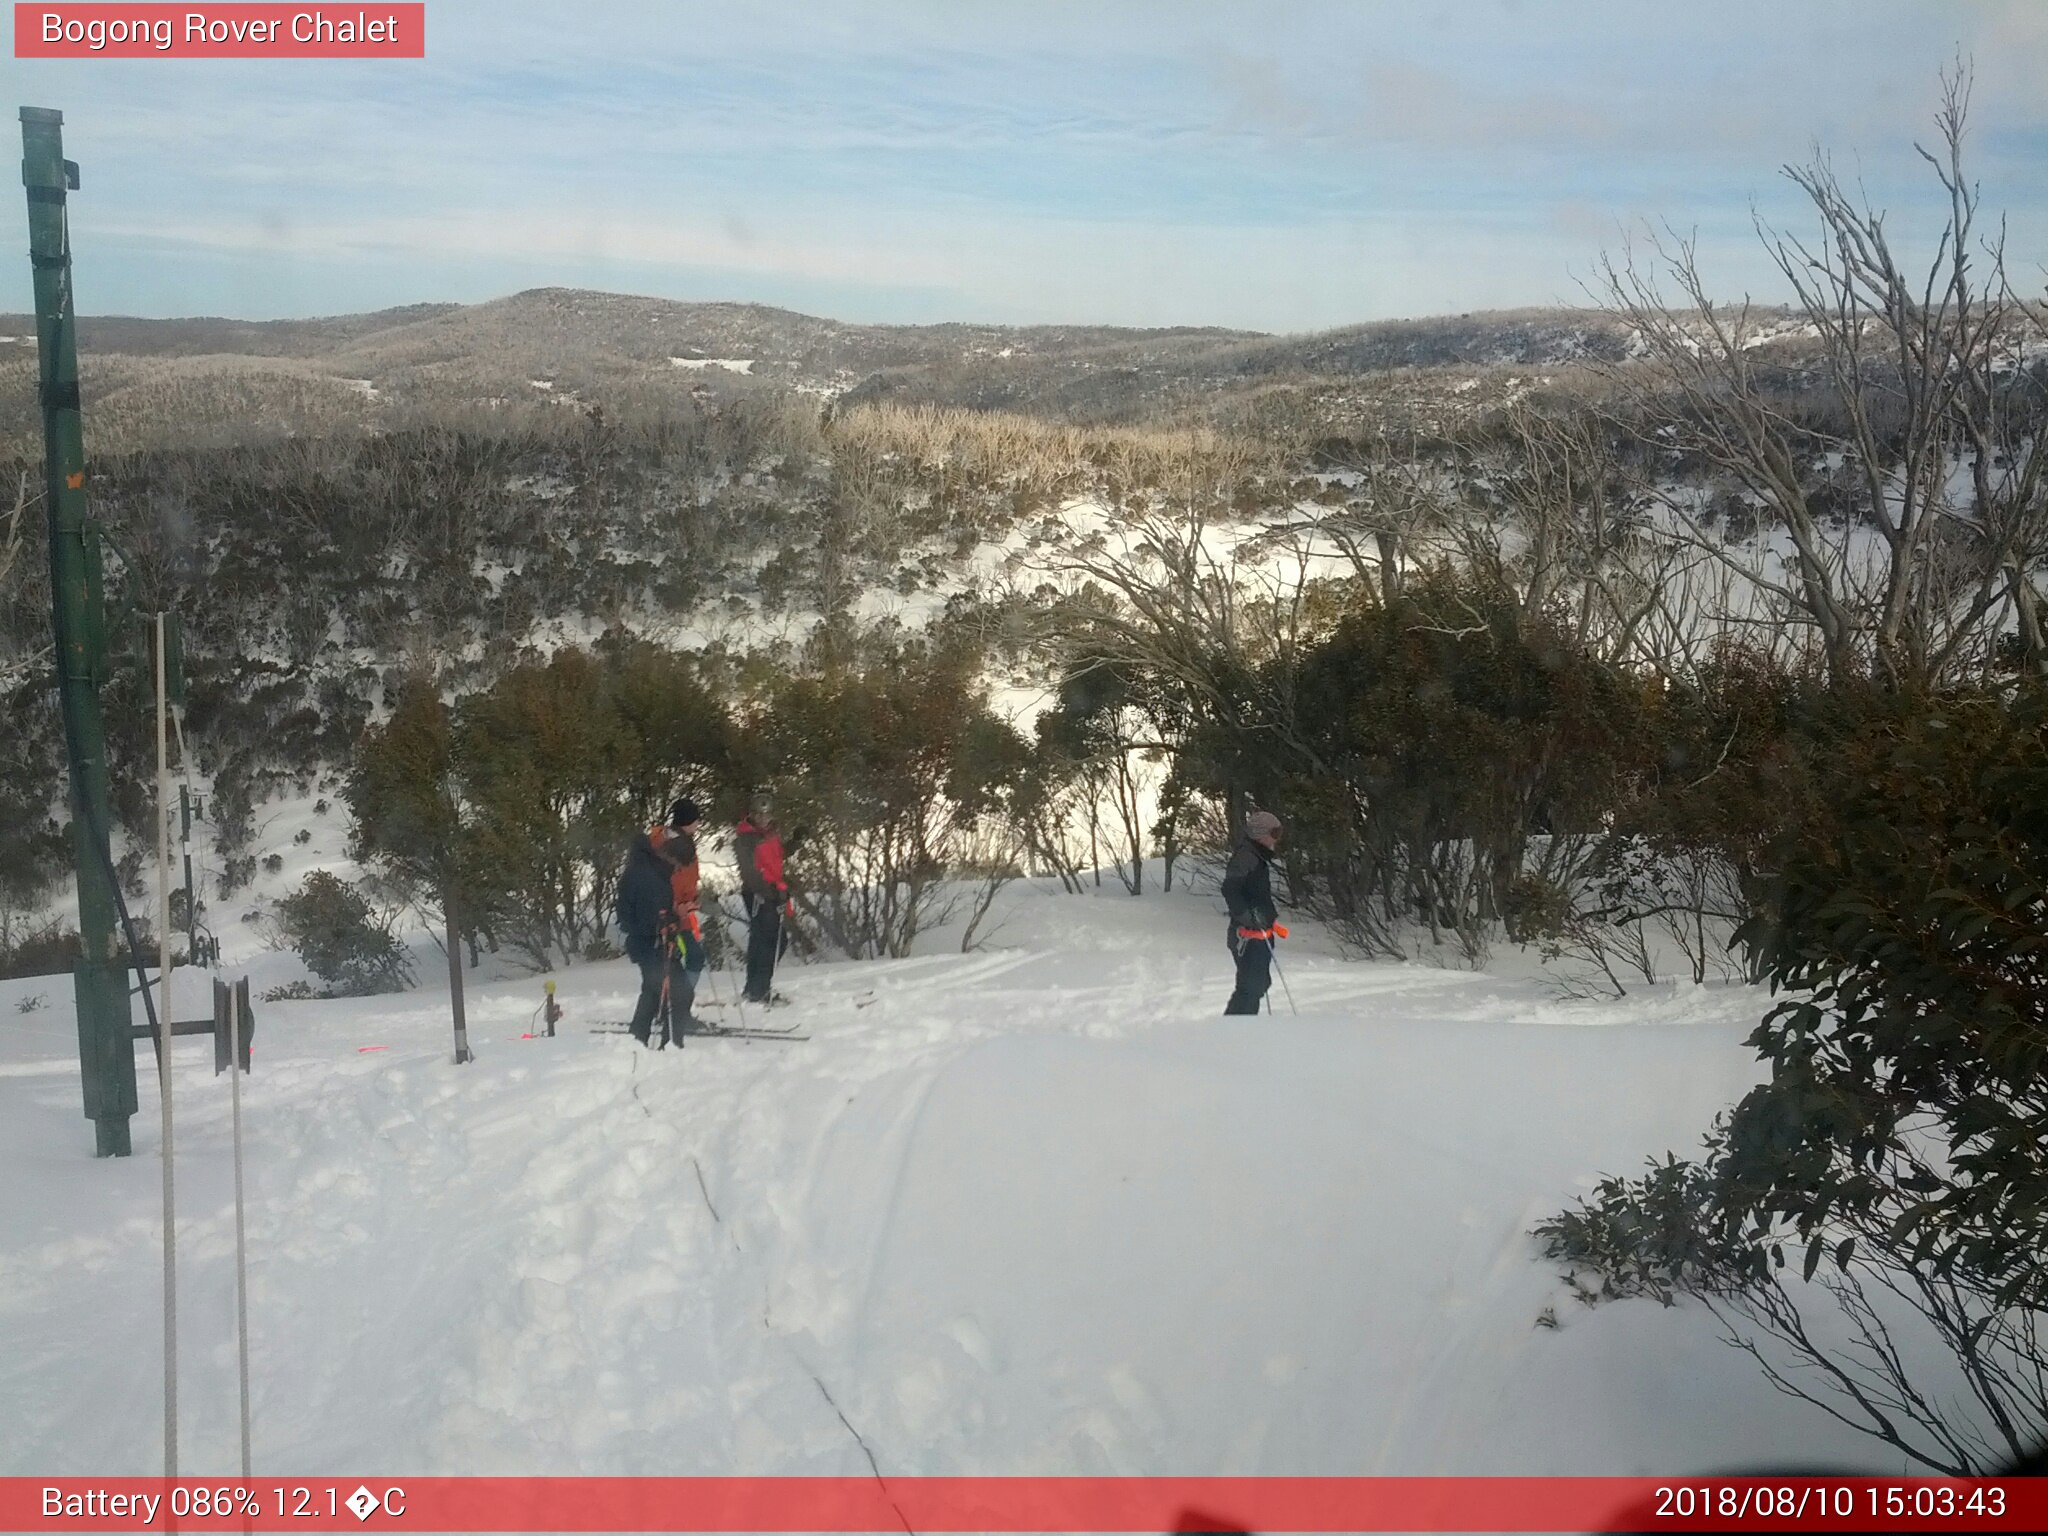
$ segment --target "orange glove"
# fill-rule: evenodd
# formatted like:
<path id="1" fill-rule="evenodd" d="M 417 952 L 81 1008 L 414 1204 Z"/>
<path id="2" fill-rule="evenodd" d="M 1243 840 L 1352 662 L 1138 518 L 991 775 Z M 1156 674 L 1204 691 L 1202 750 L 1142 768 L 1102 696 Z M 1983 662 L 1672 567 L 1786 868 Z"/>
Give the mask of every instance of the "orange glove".
<path id="1" fill-rule="evenodd" d="M 1284 926 L 1276 923 L 1272 930 L 1272 936 L 1279 938 L 1285 938 L 1289 936 L 1289 930 Z"/>
<path id="2" fill-rule="evenodd" d="M 702 933 L 701 924 L 698 912 L 693 909 L 687 913 L 688 928 L 693 938 L 702 943 Z"/>

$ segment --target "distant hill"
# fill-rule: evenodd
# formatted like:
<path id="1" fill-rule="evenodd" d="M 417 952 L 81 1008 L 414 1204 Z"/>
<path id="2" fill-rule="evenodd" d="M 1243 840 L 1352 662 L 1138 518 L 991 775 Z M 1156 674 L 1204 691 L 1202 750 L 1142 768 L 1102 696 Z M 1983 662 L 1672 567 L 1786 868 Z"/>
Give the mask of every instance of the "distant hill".
<path id="1" fill-rule="evenodd" d="M 246 321 L 211 317 L 163 319 L 81 316 L 81 353 L 165 357 L 229 354 L 317 360 L 387 383 L 409 369 L 522 356 L 550 363 L 607 360 L 661 368 L 710 359 L 751 361 L 760 372 L 815 381 L 910 364 L 956 363 L 984 356 L 1059 356 L 1124 344 L 1202 347 L 1253 337 L 1259 334 L 1215 328 L 1013 327 L 949 323 L 929 326 L 854 325 L 755 304 L 688 302 L 546 287 L 475 305 L 421 304 L 363 314 L 300 320 Z M 22 314 L 0 314 L 0 334 L 33 337 L 32 317 Z"/>
<path id="2" fill-rule="evenodd" d="M 273 357 L 316 357 L 373 333 L 429 319 L 462 307 L 450 304 L 419 304 L 360 314 L 308 319 L 253 321 L 213 317 L 170 319 L 83 315 L 79 320 L 80 352 L 176 357 L 221 354 Z M 0 334 L 34 339 L 35 329 L 31 315 L 0 313 Z"/>
<path id="3" fill-rule="evenodd" d="M 371 423 L 395 406 L 547 400 L 590 401 L 627 389 L 643 398 L 782 388 L 853 404 L 886 401 L 1011 410 L 1081 422 L 1129 422 L 1298 410 L 1324 426 L 1349 425 L 1396 408 L 1459 414 L 1529 387 L 1517 374 L 1627 360 L 1632 338 L 1614 317 L 1588 310 L 1528 310 L 1377 322 L 1292 337 L 1206 327 L 1146 329 L 1099 326 L 858 325 L 755 304 L 692 302 L 548 287 L 474 305 L 420 304 L 356 315 L 270 321 L 82 316 L 80 338 L 85 383 L 106 443 L 125 443 L 185 424 L 225 432 L 242 419 L 309 433 Z M 11 438 L 33 427 L 33 325 L 22 315 L 1 315 L 0 437 Z"/>

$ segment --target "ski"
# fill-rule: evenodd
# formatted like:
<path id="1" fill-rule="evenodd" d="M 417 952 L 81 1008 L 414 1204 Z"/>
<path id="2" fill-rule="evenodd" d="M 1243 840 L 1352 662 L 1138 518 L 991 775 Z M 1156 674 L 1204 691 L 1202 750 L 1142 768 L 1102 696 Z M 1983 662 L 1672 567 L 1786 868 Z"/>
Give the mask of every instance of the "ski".
<path id="1" fill-rule="evenodd" d="M 751 1032 L 778 1035 L 790 1034 L 803 1027 L 800 1022 L 781 1027 L 773 1027 L 762 1024 L 737 1026 Z M 715 1029 L 722 1029 L 728 1027 L 720 1024 L 711 1026 Z"/>
<path id="2" fill-rule="evenodd" d="M 683 1033 L 684 1040 L 728 1038 L 802 1041 L 810 1039 L 810 1035 L 797 1033 L 794 1028 L 786 1030 L 712 1026 L 705 1028 L 686 1029 Z M 630 1027 L 625 1024 L 602 1024 L 589 1026 L 589 1032 L 598 1034 L 631 1035 Z"/>

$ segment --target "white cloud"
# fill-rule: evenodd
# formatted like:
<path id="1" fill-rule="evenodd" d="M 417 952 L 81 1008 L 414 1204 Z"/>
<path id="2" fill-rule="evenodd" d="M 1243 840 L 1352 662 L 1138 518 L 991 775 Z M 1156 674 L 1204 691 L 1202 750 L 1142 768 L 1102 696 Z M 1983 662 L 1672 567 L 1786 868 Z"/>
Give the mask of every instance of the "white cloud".
<path id="1" fill-rule="evenodd" d="M 378 258 L 421 272 L 451 272 L 514 255 L 566 285 L 632 285 L 672 296 L 786 302 L 790 283 L 944 295 L 945 309 L 924 318 L 1053 323 L 1216 324 L 1275 331 L 1308 330 L 1365 318 L 1583 300 L 1573 273 L 1589 269 L 1601 243 L 1587 227 L 1560 227 L 1552 211 L 1525 219 L 1411 209 L 1373 218 L 1281 227 L 1154 222 L 900 215 L 847 202 L 815 202 L 727 218 L 696 211 L 665 216 L 537 207 L 335 223 L 80 224 L 80 236 L 217 251 L 240 260 L 268 250 L 283 263 Z M 1757 285 L 1769 276 L 1746 224 L 1732 224 L 1709 235 L 1705 254 L 1731 283 Z M 847 310 L 839 318 L 876 318 Z M 714 273 L 720 290 L 702 288 Z"/>
<path id="2" fill-rule="evenodd" d="M 21 98 L 66 106 L 68 150 L 87 167 L 74 228 L 248 275 L 259 307 L 264 254 L 298 268 L 300 293 L 322 261 L 410 262 L 419 288 L 390 301 L 464 290 L 517 262 L 546 282 L 618 268 L 773 301 L 820 286 L 961 307 L 922 318 L 1104 319 L 1298 328 L 1373 316 L 1577 297 L 1573 279 L 1632 217 L 1704 224 L 1710 269 L 1729 288 L 1770 286 L 1746 218 L 1751 197 L 1795 224 L 1800 212 L 1775 171 L 1822 140 L 1912 227 L 1932 209 L 1910 139 L 1926 134 L 1938 69 L 1960 45 L 1977 56 L 1980 160 L 1988 206 L 2012 211 L 2016 253 L 2048 216 L 2038 165 L 1998 153 L 2048 124 L 2037 83 L 2048 63 L 2048 4 L 1734 0 L 1696 13 L 1601 0 L 1567 6 L 1144 4 L 709 4 L 467 5 L 435 0 L 427 61 L 415 64 L 16 63 Z M 100 274 L 117 304 L 123 275 Z"/>

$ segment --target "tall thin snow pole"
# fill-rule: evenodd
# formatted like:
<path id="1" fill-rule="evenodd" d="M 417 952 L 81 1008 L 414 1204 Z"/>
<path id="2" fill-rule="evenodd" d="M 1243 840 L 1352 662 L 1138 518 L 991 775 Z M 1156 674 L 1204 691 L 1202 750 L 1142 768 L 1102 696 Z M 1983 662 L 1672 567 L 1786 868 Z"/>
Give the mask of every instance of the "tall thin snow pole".
<path id="1" fill-rule="evenodd" d="M 240 1416 L 241 1476 L 251 1478 L 250 1385 L 242 1137 L 239 1083 L 242 1069 L 242 1010 L 245 983 L 230 987 L 230 1063 L 233 1153 L 235 1188 L 236 1274 Z"/>
<path id="2" fill-rule="evenodd" d="M 176 1277 L 171 1006 L 170 1001 L 170 835 L 167 654 L 164 613 L 155 615 L 155 679 L 157 700 L 159 893 L 158 1059 L 163 1140 L 162 1151 L 164 1278 L 165 1461 L 167 1478 L 177 1476 L 177 1400 Z"/>

